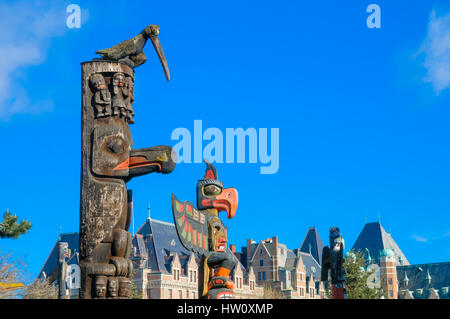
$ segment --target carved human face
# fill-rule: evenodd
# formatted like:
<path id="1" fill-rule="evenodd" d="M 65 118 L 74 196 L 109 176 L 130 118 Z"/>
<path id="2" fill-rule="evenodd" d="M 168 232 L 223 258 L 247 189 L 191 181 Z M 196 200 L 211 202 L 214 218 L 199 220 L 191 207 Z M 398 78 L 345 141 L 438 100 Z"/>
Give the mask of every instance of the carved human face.
<path id="1" fill-rule="evenodd" d="M 112 278 L 108 280 L 108 295 L 111 297 L 117 297 L 118 291 L 118 280 L 114 278 Z"/>
<path id="2" fill-rule="evenodd" d="M 122 87 L 124 86 L 125 76 L 123 73 L 116 73 L 113 78 L 113 83 L 118 86 Z"/>
<path id="3" fill-rule="evenodd" d="M 107 282 L 106 277 L 102 276 L 98 276 L 96 279 L 95 284 L 95 289 L 96 297 L 99 298 L 104 298 L 106 295 L 106 284 Z"/>
<path id="4" fill-rule="evenodd" d="M 208 222 L 208 226 L 210 241 L 210 250 L 216 251 L 219 252 L 223 252 L 226 250 L 227 244 L 227 235 L 226 230 L 221 221 L 218 217 L 211 217 Z"/>
<path id="5" fill-rule="evenodd" d="M 90 81 L 93 87 L 97 90 L 101 90 L 105 88 L 105 81 L 102 75 L 100 74 L 95 74 L 91 76 Z"/>
<path id="6" fill-rule="evenodd" d="M 128 297 L 130 296 L 131 286 L 131 282 L 128 280 L 124 280 L 119 282 L 119 290 L 118 292 L 120 297 Z"/>
<path id="7" fill-rule="evenodd" d="M 134 85 L 133 81 L 131 77 L 127 77 L 125 80 L 125 86 L 129 88 L 130 94 L 133 94 L 134 90 Z"/>

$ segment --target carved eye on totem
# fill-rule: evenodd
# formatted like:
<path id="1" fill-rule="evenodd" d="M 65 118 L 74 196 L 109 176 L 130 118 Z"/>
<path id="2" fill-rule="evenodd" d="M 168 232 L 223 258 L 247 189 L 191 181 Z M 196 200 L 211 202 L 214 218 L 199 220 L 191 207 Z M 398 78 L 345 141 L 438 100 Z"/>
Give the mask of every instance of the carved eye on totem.
<path id="1" fill-rule="evenodd" d="M 222 188 L 218 187 L 218 186 L 213 184 L 209 184 L 209 185 L 204 186 L 203 191 L 206 196 L 215 196 L 219 195 L 222 191 Z"/>
<path id="2" fill-rule="evenodd" d="M 223 227 L 221 223 L 217 221 L 213 221 L 210 225 L 212 231 L 214 235 L 217 235 L 219 232 L 219 234 L 223 231 Z"/>
<path id="3" fill-rule="evenodd" d="M 114 154 L 120 154 L 126 151 L 126 145 L 125 141 L 121 138 L 113 137 L 115 138 L 110 138 L 106 139 L 105 144 L 104 144 L 107 151 Z"/>

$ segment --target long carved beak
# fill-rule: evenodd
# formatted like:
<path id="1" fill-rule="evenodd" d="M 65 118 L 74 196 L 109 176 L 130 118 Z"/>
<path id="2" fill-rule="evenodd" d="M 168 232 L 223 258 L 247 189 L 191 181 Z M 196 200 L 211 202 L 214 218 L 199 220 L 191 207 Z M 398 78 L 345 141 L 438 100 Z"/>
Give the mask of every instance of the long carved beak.
<path id="1" fill-rule="evenodd" d="M 162 48 L 158 37 L 155 35 L 154 35 L 150 37 L 150 39 L 156 51 L 160 61 L 164 70 L 165 75 L 168 82 L 170 79 L 170 74 L 167 62 Z"/>
<path id="2" fill-rule="evenodd" d="M 173 152 L 171 147 L 163 145 L 164 146 L 159 146 L 141 149 L 132 150 L 129 157 L 114 168 L 113 171 L 128 170 L 128 177 L 132 178 L 138 176 L 155 172 L 166 174 L 171 173 L 175 167 L 176 163 L 176 154 Z"/>
<path id="3" fill-rule="evenodd" d="M 238 204 L 238 193 L 236 189 L 232 188 L 226 188 L 228 189 L 223 189 L 221 194 L 215 197 L 217 198 L 212 202 L 214 208 L 215 207 L 219 212 L 222 211 L 226 211 L 229 219 L 233 218 L 236 212 Z"/>

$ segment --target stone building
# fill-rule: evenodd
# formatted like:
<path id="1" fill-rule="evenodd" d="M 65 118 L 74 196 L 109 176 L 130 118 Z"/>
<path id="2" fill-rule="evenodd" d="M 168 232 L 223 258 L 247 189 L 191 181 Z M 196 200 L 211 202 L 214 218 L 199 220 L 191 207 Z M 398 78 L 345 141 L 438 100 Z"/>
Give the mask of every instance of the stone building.
<path id="1" fill-rule="evenodd" d="M 278 237 L 274 237 L 258 242 L 248 239 L 246 247 L 242 247 L 241 252 L 235 254 L 239 259 L 245 268 L 252 268 L 256 276 L 256 285 L 268 285 L 283 294 L 285 298 L 292 299 L 317 299 L 325 297 L 325 289 L 323 284 L 320 280 L 321 268 L 318 261 L 323 244 L 315 228 L 310 228 L 302 244 L 300 249 L 288 249 L 285 244 L 279 242 Z M 304 247 L 308 247 L 309 253 L 304 252 Z M 317 253 L 314 258 L 313 249 Z"/>
<path id="2" fill-rule="evenodd" d="M 241 252 L 236 252 L 235 245 L 230 245 L 228 252 L 235 255 L 237 264 L 229 275 L 235 285 L 235 298 L 259 299 L 264 297 L 264 285 L 268 285 L 282 294 L 286 298 L 323 298 L 325 290 L 320 280 L 320 265 L 318 261 L 322 244 L 316 229 L 310 229 L 300 249 L 289 250 L 284 244 L 278 242 L 278 236 L 257 243 L 251 240 L 247 240 L 247 246 L 243 248 Z M 142 298 L 155 299 L 198 299 L 198 279 L 199 257 L 183 247 L 179 240 L 173 223 L 148 218 L 132 238 L 132 259 L 135 270 L 133 282 Z M 76 271 L 78 263 L 78 232 L 69 234 L 62 234 L 49 255 L 39 275 L 40 278 L 50 277 L 54 280 L 57 272 L 56 249 L 58 241 L 68 242 L 71 255 L 68 261 Z M 69 292 L 72 298 L 76 298 L 80 283 L 73 282 L 70 286 Z M 77 281 L 77 275 L 75 270 L 70 279 Z M 305 248 L 314 254 L 304 252 Z"/>
<path id="3" fill-rule="evenodd" d="M 178 238 L 174 224 L 148 218 L 133 238 L 133 252 L 131 258 L 135 266 L 136 274 L 133 280 L 137 288 L 141 292 L 144 299 L 198 299 L 198 278 L 199 258 L 193 253 L 185 249 L 181 244 Z M 231 278 L 235 285 L 234 298 L 263 298 L 263 287 L 256 282 L 255 274 L 252 267 L 246 269 L 236 257 L 236 265 L 230 274 Z M 233 253 L 228 247 L 228 253 Z"/>
<path id="4" fill-rule="evenodd" d="M 449 289 L 450 285 L 450 262 L 411 265 L 408 260 L 390 234 L 386 232 L 380 222 L 374 222 L 372 223 L 366 223 L 352 249 L 356 252 L 360 252 L 364 254 L 367 265 L 375 264 L 379 266 L 380 278 L 380 285 L 385 294 L 385 298 L 392 299 L 450 299 Z"/>
<path id="5" fill-rule="evenodd" d="M 399 299 L 450 299 L 449 286 L 450 288 L 450 262 L 444 262 L 442 263 L 435 263 L 399 266 L 396 268 L 398 281 L 398 293 Z"/>
<path id="6" fill-rule="evenodd" d="M 321 270 L 320 266 L 321 252 L 324 246 L 316 228 L 312 227 L 308 231 L 299 249 L 290 249 L 275 236 L 258 242 L 248 239 L 246 245 L 236 252 L 235 245 L 230 245 L 228 252 L 235 255 L 237 263 L 230 275 L 235 285 L 235 298 L 262 298 L 264 294 L 264 286 L 272 288 L 287 298 L 302 298 L 309 299 L 325 298 L 325 289 L 320 280 Z M 198 272 L 199 258 L 183 247 L 178 239 L 174 224 L 148 218 L 132 238 L 132 258 L 136 272 L 133 281 L 143 298 L 160 299 L 198 299 Z M 363 253 L 368 265 L 377 266 L 380 276 L 380 285 L 385 293 L 385 298 L 394 299 L 450 299 L 449 289 L 450 285 L 450 262 L 411 265 L 391 235 L 387 233 L 379 222 L 366 224 L 352 248 Z M 58 241 L 69 242 L 70 256 L 67 261 L 69 268 L 69 277 L 66 283 L 69 289 L 67 293 L 72 299 L 78 296 L 79 281 L 78 252 L 79 240 L 78 233 L 61 234 L 51 251 L 39 274 L 39 278 L 47 278 L 54 282 L 57 272 L 57 257 L 56 249 Z"/>

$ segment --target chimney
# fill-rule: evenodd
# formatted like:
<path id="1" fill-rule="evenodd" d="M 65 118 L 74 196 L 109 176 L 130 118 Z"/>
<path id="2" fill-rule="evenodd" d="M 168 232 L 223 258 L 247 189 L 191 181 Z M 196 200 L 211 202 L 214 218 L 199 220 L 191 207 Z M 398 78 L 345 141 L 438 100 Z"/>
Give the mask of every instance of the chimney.
<path id="1" fill-rule="evenodd" d="M 247 240 L 246 261 L 247 266 L 250 266 L 251 256 L 252 258 L 253 252 L 252 245 L 253 241 L 252 239 L 247 239 Z"/>
<path id="2" fill-rule="evenodd" d="M 279 246 L 278 237 L 276 236 L 274 237 L 272 237 L 273 249 L 272 257 L 273 259 L 273 275 L 272 277 L 274 281 L 278 281 L 279 279 L 278 273 L 279 259 L 279 252 L 278 250 Z"/>

